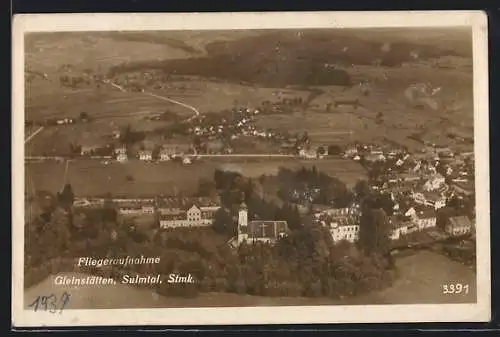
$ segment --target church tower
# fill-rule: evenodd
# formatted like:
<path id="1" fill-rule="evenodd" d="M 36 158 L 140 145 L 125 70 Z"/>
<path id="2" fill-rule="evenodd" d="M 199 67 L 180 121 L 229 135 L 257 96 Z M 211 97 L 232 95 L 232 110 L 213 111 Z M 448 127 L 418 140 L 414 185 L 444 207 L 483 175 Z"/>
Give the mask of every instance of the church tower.
<path id="1" fill-rule="evenodd" d="M 248 210 L 246 204 L 243 202 L 240 206 L 239 212 L 238 215 L 238 242 L 240 243 L 244 241 L 248 238 L 247 225 L 248 227 Z"/>

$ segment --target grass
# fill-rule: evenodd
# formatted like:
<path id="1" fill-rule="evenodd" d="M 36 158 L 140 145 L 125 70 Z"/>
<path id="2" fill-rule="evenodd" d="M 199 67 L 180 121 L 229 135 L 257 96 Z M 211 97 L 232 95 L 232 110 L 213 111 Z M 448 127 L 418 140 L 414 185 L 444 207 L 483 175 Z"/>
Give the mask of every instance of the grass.
<path id="1" fill-rule="evenodd" d="M 133 196 L 147 196 L 163 194 L 168 195 L 178 192 L 191 194 L 196 192 L 199 178 L 213 178 L 213 170 L 208 170 L 205 164 L 195 164 L 187 166 L 176 163 L 146 163 L 136 160 L 132 160 L 125 164 L 113 162 L 108 165 L 101 164 L 99 160 L 79 160 L 70 162 L 66 182 L 71 183 L 77 196 L 93 196 L 104 195 L 109 192 L 114 195 Z M 27 182 L 29 178 L 33 180 L 37 190 L 59 191 L 63 183 L 64 171 L 64 165 L 52 162 L 26 164 Z M 133 177 L 133 181 L 126 180 L 129 175 Z"/>
<path id="2" fill-rule="evenodd" d="M 183 48 L 181 44 L 177 45 L 170 43 L 152 43 L 145 37 L 141 39 L 120 39 L 119 36 L 111 37 L 107 33 L 91 32 L 77 32 L 71 33 L 31 33 L 26 35 L 26 60 L 31 69 L 48 73 L 56 71 L 62 64 L 73 64 L 83 68 L 99 69 L 126 62 L 141 61 L 155 59 L 184 58 L 196 55 Z"/>
<path id="3" fill-rule="evenodd" d="M 47 190 L 55 193 L 61 189 L 65 182 L 71 183 L 77 196 L 94 196 L 103 195 L 109 192 L 115 195 L 136 196 L 142 195 L 147 196 L 163 194 L 168 195 L 179 193 L 191 194 L 196 193 L 199 179 L 212 179 L 215 169 L 222 169 L 240 172 L 245 176 L 256 179 L 262 175 L 276 175 L 280 166 L 295 169 L 303 166 L 308 167 L 316 166 L 319 170 L 338 178 L 350 186 L 354 185 L 357 180 L 365 177 L 365 170 L 355 162 L 341 159 L 331 159 L 319 161 L 285 160 L 257 160 L 213 159 L 196 162 L 190 165 L 184 165 L 172 162 L 158 163 L 147 163 L 136 160 L 132 160 L 124 164 L 113 162 L 107 165 L 102 164 L 99 160 L 76 160 L 70 162 L 65 180 L 65 164 L 50 161 L 26 164 L 25 174 L 26 172 L 27 191 L 31 190 L 33 184 L 37 190 Z M 128 175 L 134 177 L 133 181 L 126 180 Z"/>

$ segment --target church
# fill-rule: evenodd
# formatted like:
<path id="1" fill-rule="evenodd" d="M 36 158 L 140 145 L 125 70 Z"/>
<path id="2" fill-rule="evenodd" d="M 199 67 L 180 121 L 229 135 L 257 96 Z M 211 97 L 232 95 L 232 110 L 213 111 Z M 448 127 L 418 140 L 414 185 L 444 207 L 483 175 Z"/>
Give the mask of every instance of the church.
<path id="1" fill-rule="evenodd" d="M 259 242 L 271 244 L 275 243 L 279 239 L 285 237 L 289 231 L 287 221 L 281 221 L 257 220 L 248 221 L 248 209 L 245 203 L 241 203 L 238 214 L 238 227 L 237 237 L 234 243 L 235 245 L 239 245 L 244 242 L 249 244 Z"/>

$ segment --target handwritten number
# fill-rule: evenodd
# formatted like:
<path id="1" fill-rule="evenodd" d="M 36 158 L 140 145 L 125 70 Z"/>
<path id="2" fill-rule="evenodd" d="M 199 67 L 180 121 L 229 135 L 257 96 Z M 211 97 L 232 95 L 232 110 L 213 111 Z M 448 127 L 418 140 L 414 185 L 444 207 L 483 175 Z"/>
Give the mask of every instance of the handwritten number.
<path id="1" fill-rule="evenodd" d="M 65 291 L 59 299 L 56 295 L 52 294 L 48 296 L 38 296 L 28 307 L 32 308 L 35 312 L 39 310 L 48 311 L 51 313 L 55 313 L 59 310 L 59 314 L 63 311 L 69 302 L 70 298 L 70 294 Z"/>
<path id="2" fill-rule="evenodd" d="M 39 295 L 28 307 L 32 307 L 35 312 L 37 311 L 39 307 L 40 297 Z"/>
<path id="3" fill-rule="evenodd" d="M 51 313 L 55 313 L 57 308 L 57 299 L 55 295 L 53 294 L 52 294 L 48 297 L 47 298 L 48 309 Z"/>
<path id="4" fill-rule="evenodd" d="M 60 309 L 60 313 L 62 313 L 62 312 L 68 303 L 70 299 L 70 294 L 64 292 L 61 297 L 61 301 L 62 303 Z"/>

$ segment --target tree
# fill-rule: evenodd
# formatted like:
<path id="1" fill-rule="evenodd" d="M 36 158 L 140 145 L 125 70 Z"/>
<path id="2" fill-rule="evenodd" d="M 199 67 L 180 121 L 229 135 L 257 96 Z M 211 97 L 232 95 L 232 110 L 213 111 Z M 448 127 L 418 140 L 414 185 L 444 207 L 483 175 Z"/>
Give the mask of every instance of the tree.
<path id="1" fill-rule="evenodd" d="M 86 112 L 81 112 L 79 116 L 79 119 L 83 122 L 85 122 L 89 120 L 90 118 L 89 119 L 89 114 Z"/>
<path id="2" fill-rule="evenodd" d="M 375 204 L 372 200 L 365 200 L 362 205 L 359 236 L 359 244 L 361 248 L 367 254 L 378 253 L 383 255 L 389 252 L 389 223 L 385 211 L 380 208 L 374 208 Z"/>
<path id="3" fill-rule="evenodd" d="M 317 155 L 322 156 L 326 154 L 326 151 L 324 147 L 323 146 L 319 146 L 321 147 L 318 147 L 317 151 Z"/>
<path id="4" fill-rule="evenodd" d="M 159 159 L 160 158 L 160 154 L 162 147 L 159 145 L 155 145 L 152 151 L 152 159 L 155 160 Z"/>
<path id="5" fill-rule="evenodd" d="M 234 236 L 236 233 L 236 228 L 230 215 L 222 206 L 221 208 L 220 208 L 216 211 L 213 222 L 213 227 L 215 231 L 221 234 L 225 234 L 230 236 Z"/>
<path id="6" fill-rule="evenodd" d="M 64 209 L 68 209 L 73 205 L 74 199 L 74 195 L 71 184 L 67 184 L 66 183 L 61 193 L 58 193 L 58 200 L 60 204 Z"/>
<path id="7" fill-rule="evenodd" d="M 112 199 L 112 195 L 109 193 L 107 193 L 104 199 L 104 203 L 102 211 L 102 217 L 105 222 L 111 222 L 116 223 L 118 216 L 118 214 L 116 210 L 115 205 Z"/>
<path id="8" fill-rule="evenodd" d="M 367 181 L 365 180 L 358 180 L 354 188 L 354 191 L 357 199 L 359 200 L 363 200 L 363 199 L 371 194 L 371 190 L 369 185 Z"/>
<path id="9" fill-rule="evenodd" d="M 328 154 L 331 155 L 340 155 L 342 152 L 342 150 L 340 146 L 336 145 L 331 145 L 329 146 L 328 147 Z"/>

